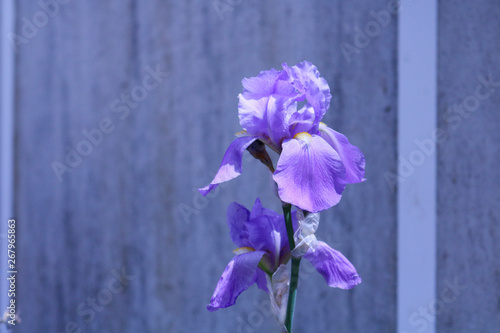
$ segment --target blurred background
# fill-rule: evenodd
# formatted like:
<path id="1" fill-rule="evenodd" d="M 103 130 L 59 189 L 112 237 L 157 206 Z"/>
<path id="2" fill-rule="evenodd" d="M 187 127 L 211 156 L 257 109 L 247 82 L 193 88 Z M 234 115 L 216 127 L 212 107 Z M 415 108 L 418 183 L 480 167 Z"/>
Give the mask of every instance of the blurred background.
<path id="1" fill-rule="evenodd" d="M 343 133 L 366 154 L 366 182 L 347 187 L 341 203 L 322 214 L 318 237 L 343 253 L 356 267 L 364 282 L 350 291 L 331 289 L 309 264 L 303 262 L 294 325 L 296 332 L 500 332 L 500 2 L 492 0 L 466 1 L 438 1 L 436 16 L 420 17 L 419 25 L 438 25 L 428 47 L 435 52 L 437 81 L 429 82 L 430 96 L 416 89 L 411 95 L 435 101 L 432 110 L 422 109 L 410 115 L 410 124 L 431 117 L 431 127 L 439 129 L 437 137 L 430 131 L 414 136 L 403 130 L 409 121 L 398 97 L 401 80 L 427 86 L 419 77 L 398 77 L 398 68 L 409 59 L 401 51 L 398 2 L 384 0 L 250 1 L 235 0 L 101 1 L 44 0 L 2 2 L 2 169 L 2 225 L 13 216 L 17 222 L 17 308 L 22 321 L 13 332 L 275 332 L 278 328 L 269 310 L 268 295 L 253 287 L 240 296 L 235 306 L 210 313 L 205 308 L 234 248 L 226 226 L 226 208 L 233 200 L 250 207 L 258 196 L 267 207 L 280 211 L 267 168 L 245 154 L 242 175 L 205 199 L 195 190 L 211 182 L 227 147 L 238 130 L 237 99 L 242 79 L 266 70 L 307 60 L 315 64 L 330 86 L 334 98 L 323 122 Z M 417 293 L 419 284 L 430 285 L 430 296 L 412 303 L 411 289 L 398 293 L 399 255 L 404 252 L 420 254 L 419 244 L 431 241 L 431 256 L 420 258 L 433 267 L 412 275 Z M 421 241 L 417 232 L 411 242 L 398 236 L 404 221 L 406 203 L 432 214 L 429 234 Z M 420 196 L 401 196 L 401 188 L 409 183 Z M 401 138 L 411 142 L 410 154 L 401 156 Z M 431 182 L 434 191 L 419 190 L 420 179 Z M 407 302 L 409 317 L 397 309 Z M 2 226 L 2 249 L 6 243 L 6 226 Z M 7 293 L 2 289 L 1 304 L 7 304 Z M 430 198 L 434 205 L 428 206 L 420 198 Z M 422 164 L 427 174 L 417 173 Z"/>

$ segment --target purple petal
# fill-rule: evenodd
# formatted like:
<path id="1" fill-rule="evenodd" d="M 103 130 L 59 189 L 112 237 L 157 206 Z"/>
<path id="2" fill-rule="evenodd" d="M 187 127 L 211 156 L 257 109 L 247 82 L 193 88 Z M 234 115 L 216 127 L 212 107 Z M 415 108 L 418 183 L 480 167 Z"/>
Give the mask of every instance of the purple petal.
<path id="1" fill-rule="evenodd" d="M 257 199 L 250 215 L 250 219 L 246 224 L 250 246 L 257 250 L 262 250 L 268 253 L 271 265 L 277 269 L 284 242 L 287 243 L 285 223 L 282 215 L 280 215 L 273 211 L 263 207 L 259 199 Z"/>
<path id="2" fill-rule="evenodd" d="M 316 116 L 314 110 L 310 105 L 306 105 L 301 109 L 291 115 L 289 129 L 290 134 L 292 137 L 299 133 L 304 132 L 309 132 L 314 126 L 315 118 Z"/>
<path id="3" fill-rule="evenodd" d="M 275 92 L 277 82 L 282 75 L 281 71 L 273 69 L 266 71 L 262 71 L 258 76 L 249 78 L 243 78 L 242 83 L 244 89 L 242 94 L 248 99 L 258 99 L 263 97 L 267 97 Z"/>
<path id="4" fill-rule="evenodd" d="M 315 118 L 313 132 L 316 130 L 319 123 L 329 107 L 330 101 L 332 97 L 330 93 L 330 89 L 327 82 L 324 78 L 320 77 L 320 73 L 314 65 L 307 61 L 303 61 L 295 66 L 290 67 L 285 63 L 282 65 L 284 70 L 288 73 L 293 82 L 294 87 L 301 93 L 305 95 L 310 105 L 314 108 L 315 114 Z"/>
<path id="5" fill-rule="evenodd" d="M 313 213 L 329 208 L 339 202 L 345 186 L 345 169 L 338 154 L 324 139 L 319 136 L 306 133 L 301 133 L 295 136 L 299 139 L 286 140 L 283 144 L 283 150 L 278 161 L 276 170 L 273 177 L 278 186 L 278 192 L 281 200 Z"/>
<path id="6" fill-rule="evenodd" d="M 257 250 L 265 251 L 270 257 L 270 261 L 274 268 L 277 268 L 277 264 L 279 260 L 279 253 L 283 241 L 280 232 L 275 227 L 272 218 L 263 215 L 251 220 L 247 223 L 248 233 L 248 237 L 252 247 Z"/>
<path id="7" fill-rule="evenodd" d="M 265 215 L 271 217 L 275 217 L 282 218 L 282 215 L 277 213 L 274 211 L 270 209 L 263 207 L 263 206 L 259 198 L 258 197 L 255 201 L 254 205 L 252 208 L 250 215 L 250 219 L 253 219 L 258 217 L 262 215 Z"/>
<path id="8" fill-rule="evenodd" d="M 335 287 L 343 289 L 350 289 L 362 282 L 361 279 L 353 265 L 338 251 L 333 249 L 323 242 L 319 241 L 317 246 L 313 252 L 311 249 L 304 255 L 304 258 L 310 261 L 317 271 L 323 276 L 330 287 Z"/>
<path id="9" fill-rule="evenodd" d="M 242 94 L 239 95 L 239 114 L 240 124 L 250 135 L 255 136 L 269 138 L 276 147 L 280 147 L 281 141 L 285 138 L 289 138 L 290 136 L 288 123 L 291 116 L 296 110 L 296 104 L 292 97 L 297 93 L 293 91 L 292 96 L 286 95 L 274 94 L 256 99 L 247 99 L 246 95 Z"/>
<path id="10" fill-rule="evenodd" d="M 289 96 L 278 96 L 274 95 L 269 97 L 266 113 L 268 131 L 268 135 L 272 142 L 279 148 L 283 139 L 291 137 L 289 131 L 288 120 L 293 113 L 296 112 L 296 104 L 292 102 Z"/>
<path id="11" fill-rule="evenodd" d="M 245 290 L 249 288 L 257 279 L 257 275 L 258 265 L 265 252 L 261 251 L 254 251 L 235 256 L 229 263 L 222 274 L 216 287 L 207 309 L 212 312 L 216 310 L 234 305 L 238 296 Z"/>
<path id="12" fill-rule="evenodd" d="M 242 128 L 252 135 L 257 136 L 264 137 L 268 137 L 268 133 L 267 122 L 266 114 L 269 97 L 268 96 L 257 99 L 249 99 L 245 98 L 242 94 L 238 94 L 239 102 L 238 107 L 240 124 Z"/>
<path id="13" fill-rule="evenodd" d="M 205 196 L 212 190 L 216 188 L 218 183 L 219 184 L 238 177 L 241 173 L 242 165 L 242 158 L 244 151 L 258 138 L 254 137 L 247 137 L 240 137 L 236 139 L 231 143 L 226 152 L 224 156 L 220 167 L 216 175 L 212 181 L 208 186 L 199 189 L 200 193 Z"/>
<path id="14" fill-rule="evenodd" d="M 255 281 L 259 289 L 268 292 L 267 283 L 266 274 L 263 270 L 259 269 L 258 269 L 256 274 L 256 281 Z"/>
<path id="15" fill-rule="evenodd" d="M 321 123 L 319 127 L 321 137 L 327 141 L 335 150 L 341 158 L 346 170 L 346 182 L 351 184 L 361 182 L 365 180 L 365 159 L 363 154 L 360 149 L 349 142 L 346 136 L 336 131 Z"/>
<path id="16" fill-rule="evenodd" d="M 250 216 L 250 212 L 244 206 L 234 202 L 229 205 L 227 212 L 227 223 L 229 228 L 230 236 L 234 244 L 238 247 L 252 247 L 249 241 L 248 236 L 247 222 L 248 222 Z"/>

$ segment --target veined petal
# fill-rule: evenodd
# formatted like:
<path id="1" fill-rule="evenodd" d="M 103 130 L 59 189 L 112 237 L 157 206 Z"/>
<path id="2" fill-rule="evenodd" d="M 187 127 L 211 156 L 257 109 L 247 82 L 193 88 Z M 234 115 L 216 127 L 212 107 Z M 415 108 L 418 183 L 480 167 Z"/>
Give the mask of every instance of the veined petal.
<path id="1" fill-rule="evenodd" d="M 306 95 L 307 100 L 314 109 L 315 113 L 315 118 L 312 131 L 313 133 L 318 128 L 319 123 L 329 107 L 330 102 L 332 97 L 330 91 L 327 81 L 321 77 L 319 72 L 314 65 L 307 61 L 304 61 L 294 66 L 290 67 L 285 63 L 282 65 L 284 70 L 288 73 L 293 82 L 294 87 L 301 93 Z"/>
<path id="2" fill-rule="evenodd" d="M 326 280 L 327 284 L 331 287 L 335 287 L 343 289 L 350 289 L 361 282 L 361 279 L 353 265 L 339 251 L 335 250 L 322 241 L 318 241 L 318 244 L 314 251 L 311 248 L 304 256 Z"/>
<path id="3" fill-rule="evenodd" d="M 289 96 L 281 96 L 273 95 L 269 97 L 266 114 L 269 138 L 278 148 L 281 144 L 282 140 L 286 138 L 290 138 L 289 128 L 288 125 L 288 121 L 291 116 L 293 112 L 296 112 L 296 104 L 294 103 L 290 104 L 290 100 Z"/>
<path id="4" fill-rule="evenodd" d="M 250 218 L 246 225 L 248 233 L 248 238 L 250 243 L 255 249 L 262 250 L 268 253 L 273 269 L 276 269 L 279 265 L 281 250 L 283 246 L 282 242 L 288 242 L 286 235 L 286 229 L 279 227 L 284 224 L 283 216 L 263 207 L 259 199 L 257 198 L 250 214 Z"/>
<path id="5" fill-rule="evenodd" d="M 306 133 L 299 133 L 296 138 L 284 141 L 282 153 L 278 161 L 276 170 L 273 177 L 278 186 L 278 192 L 281 200 L 313 213 L 329 208 L 339 202 L 345 186 L 345 169 L 339 155 L 324 139 L 319 136 Z"/>
<path id="6" fill-rule="evenodd" d="M 242 94 L 238 94 L 239 101 L 238 108 L 238 112 L 240 124 L 242 128 L 252 135 L 257 136 L 262 136 L 267 137 L 268 135 L 267 121 L 266 117 L 268 104 L 269 100 L 269 96 L 262 97 L 258 99 L 248 99 Z"/>
<path id="7" fill-rule="evenodd" d="M 262 97 L 272 95 L 275 91 L 277 82 L 282 75 L 281 72 L 274 69 L 270 69 L 272 70 L 261 71 L 257 77 L 243 78 L 242 83 L 244 89 L 242 94 L 247 98 L 258 99 Z"/>
<path id="8" fill-rule="evenodd" d="M 245 136 L 236 138 L 230 145 L 227 150 L 224 156 L 220 167 L 216 175 L 212 181 L 208 186 L 199 189 L 199 192 L 204 196 L 217 187 L 217 185 L 223 182 L 233 179 L 237 177 L 241 174 L 242 164 L 242 158 L 243 154 L 247 147 L 251 145 L 258 138 L 249 136 Z"/>
<path id="9" fill-rule="evenodd" d="M 250 213 L 244 206 L 237 203 L 238 202 L 233 202 L 228 206 L 227 213 L 227 223 L 229 228 L 230 236 L 234 244 L 239 247 L 251 247 L 248 235 L 247 223 L 249 219 Z"/>
<path id="10" fill-rule="evenodd" d="M 257 279 L 257 275 L 258 265 L 262 257 L 266 253 L 263 251 L 254 251 L 235 256 L 229 263 L 222 274 L 216 287 L 207 309 L 212 312 L 216 310 L 234 305 L 238 296 L 245 290 L 249 288 Z"/>
<path id="11" fill-rule="evenodd" d="M 363 154 L 360 149 L 349 142 L 346 136 L 330 128 L 325 123 L 320 123 L 319 129 L 321 137 L 327 141 L 335 150 L 341 158 L 346 170 L 346 183 L 357 183 L 365 180 L 365 159 Z"/>

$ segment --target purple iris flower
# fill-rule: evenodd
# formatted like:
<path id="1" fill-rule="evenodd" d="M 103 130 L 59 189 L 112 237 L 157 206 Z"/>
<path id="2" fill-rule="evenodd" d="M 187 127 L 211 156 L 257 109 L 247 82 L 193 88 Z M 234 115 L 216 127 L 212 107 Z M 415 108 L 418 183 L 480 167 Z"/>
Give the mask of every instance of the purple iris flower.
<path id="1" fill-rule="evenodd" d="M 238 248 L 234 251 L 237 255 L 231 260 L 225 269 L 216 287 L 207 309 L 213 311 L 234 305 L 238 296 L 245 290 L 255 283 L 261 290 L 268 291 L 269 282 L 270 278 L 282 264 L 286 264 L 289 260 L 291 255 L 283 216 L 263 207 L 259 199 L 257 199 L 251 212 L 241 205 L 235 202 L 228 207 L 227 218 L 231 238 Z M 333 249 L 323 242 L 318 241 L 314 248 L 310 248 L 302 257 L 308 260 L 325 279 L 329 286 L 344 289 L 350 289 L 362 281 L 354 267 L 340 252 Z M 296 221 L 296 211 L 291 214 Z M 297 221 L 293 222 L 297 227 Z"/>
<path id="2" fill-rule="evenodd" d="M 244 130 L 230 145 L 225 154 L 218 172 L 210 184 L 199 191 L 205 196 L 219 184 L 241 175 L 242 154 L 257 140 L 263 143 L 280 155 L 273 177 L 278 187 L 278 193 L 282 201 L 289 203 L 309 212 L 318 212 L 329 208 L 339 202 L 346 184 L 364 181 L 365 167 L 365 159 L 360 150 L 349 142 L 344 135 L 328 127 L 321 121 L 328 108 L 332 97 L 326 80 L 321 77 L 316 67 L 306 61 L 290 67 L 285 63 L 281 71 L 273 69 L 261 72 L 258 76 L 244 79 L 242 83 L 244 88 L 239 97 L 239 116 L 240 124 Z"/>

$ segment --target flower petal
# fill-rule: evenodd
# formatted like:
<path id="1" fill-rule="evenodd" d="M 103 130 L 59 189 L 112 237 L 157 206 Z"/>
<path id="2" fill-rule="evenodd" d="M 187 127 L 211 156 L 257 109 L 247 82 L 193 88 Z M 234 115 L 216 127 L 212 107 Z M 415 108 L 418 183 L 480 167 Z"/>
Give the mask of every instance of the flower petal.
<path id="1" fill-rule="evenodd" d="M 283 249 L 284 245 L 283 243 L 288 243 L 288 239 L 286 236 L 286 230 L 283 216 L 263 207 L 259 199 L 257 198 L 251 212 L 249 221 L 246 225 L 248 232 L 248 238 L 252 247 L 253 247 L 257 250 L 262 250 L 268 253 L 273 268 L 276 269 L 279 265 L 280 258 L 283 254 L 281 250 Z"/>
<path id="2" fill-rule="evenodd" d="M 250 212 L 244 206 L 237 203 L 238 202 L 233 202 L 228 206 L 227 213 L 227 223 L 229 228 L 230 236 L 234 244 L 238 247 L 252 247 L 251 243 L 249 242 L 248 235 L 247 223 L 250 216 Z"/>
<path id="3" fill-rule="evenodd" d="M 353 265 L 338 251 L 333 249 L 325 243 L 321 241 L 318 241 L 318 245 L 314 251 L 311 248 L 304 256 L 326 280 L 327 284 L 331 287 L 335 287 L 343 289 L 350 289 L 361 282 L 361 279 Z"/>
<path id="4" fill-rule="evenodd" d="M 257 77 L 243 78 L 242 83 L 244 89 L 242 94 L 248 99 L 258 99 L 262 97 L 267 97 L 275 92 L 276 87 L 276 83 L 282 75 L 281 71 L 277 71 L 276 69 L 270 69 L 272 70 L 261 71 Z"/>
<path id="5" fill-rule="evenodd" d="M 255 137 L 245 136 L 236 138 L 230 145 L 227 150 L 224 156 L 220 167 L 216 175 L 212 181 L 208 186 L 199 189 L 200 193 L 205 196 L 211 191 L 216 188 L 218 184 L 233 179 L 237 177 L 241 174 L 242 164 L 242 157 L 245 150 L 258 138 Z"/>
<path id="6" fill-rule="evenodd" d="M 246 130 L 250 134 L 255 136 L 268 137 L 267 132 L 267 121 L 266 116 L 267 106 L 269 101 L 269 97 L 267 96 L 257 99 L 249 99 L 245 98 L 243 94 L 238 94 L 239 102 L 238 106 L 239 114 L 239 119 L 241 127 Z"/>
<path id="7" fill-rule="evenodd" d="M 256 281 L 255 281 L 259 289 L 263 290 L 264 291 L 269 292 L 267 285 L 267 281 L 266 277 L 267 275 L 263 270 L 259 269 L 258 269 L 256 274 Z"/>
<path id="8" fill-rule="evenodd" d="M 332 97 L 330 91 L 327 81 L 321 77 L 319 72 L 314 65 L 307 61 L 303 61 L 295 66 L 290 67 L 285 63 L 282 65 L 284 70 L 288 73 L 293 82 L 294 87 L 301 93 L 305 95 L 309 104 L 314 108 L 315 114 L 315 118 L 313 130 L 310 132 L 315 132 L 319 124 L 319 123 L 329 107 L 330 102 Z"/>
<path id="9" fill-rule="evenodd" d="M 254 251 L 235 256 L 229 263 L 222 274 L 216 287 L 207 309 L 212 312 L 216 310 L 234 305 L 238 296 L 245 290 L 249 288 L 257 279 L 257 275 L 258 265 L 265 252 L 261 251 Z"/>
<path id="10" fill-rule="evenodd" d="M 324 139 L 319 136 L 306 133 L 301 133 L 296 136 L 300 139 L 294 139 L 286 140 L 283 144 L 283 150 L 278 161 L 276 169 L 273 178 L 276 182 L 278 186 L 278 192 L 281 200 L 292 204 L 304 210 L 315 213 L 328 208 L 336 204 L 340 201 L 342 193 L 345 187 L 345 169 L 338 154 Z"/>
<path id="11" fill-rule="evenodd" d="M 323 123 L 320 123 L 319 129 L 321 137 L 327 141 L 335 150 L 341 158 L 346 170 L 346 182 L 351 184 L 361 182 L 365 180 L 365 159 L 363 154 L 360 149 L 349 142 L 346 136 L 330 128 Z"/>

